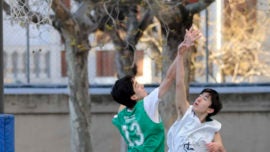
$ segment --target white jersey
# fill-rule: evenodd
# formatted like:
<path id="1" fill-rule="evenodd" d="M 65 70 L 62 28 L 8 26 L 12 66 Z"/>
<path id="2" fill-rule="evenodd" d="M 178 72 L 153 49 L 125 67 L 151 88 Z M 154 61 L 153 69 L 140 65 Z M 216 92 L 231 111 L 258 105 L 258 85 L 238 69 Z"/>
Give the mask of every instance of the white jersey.
<path id="1" fill-rule="evenodd" d="M 206 144 L 212 141 L 216 132 L 217 132 L 221 129 L 221 125 L 218 121 L 214 120 L 201 123 L 199 119 L 195 114 L 192 109 L 192 106 L 190 106 L 182 118 L 178 118 L 170 128 L 168 132 L 167 138 L 167 144 L 169 149 L 168 152 L 207 152 Z"/>

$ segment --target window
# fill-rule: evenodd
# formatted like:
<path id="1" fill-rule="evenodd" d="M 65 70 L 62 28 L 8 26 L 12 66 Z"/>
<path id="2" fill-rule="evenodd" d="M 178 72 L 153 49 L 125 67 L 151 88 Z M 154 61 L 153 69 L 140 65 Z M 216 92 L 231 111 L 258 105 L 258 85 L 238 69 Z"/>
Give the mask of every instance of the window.
<path id="1" fill-rule="evenodd" d="M 105 76 L 114 76 L 115 74 L 115 65 L 114 60 L 115 52 L 113 51 L 96 51 L 96 76 L 100 77 Z"/>
<path id="2" fill-rule="evenodd" d="M 103 50 L 101 51 L 96 51 L 96 76 L 101 77 L 115 76 L 116 74 L 115 56 L 115 51 L 107 51 Z M 144 52 L 142 51 L 137 51 L 135 52 L 137 63 L 136 61 L 137 67 L 137 74 L 138 76 L 142 76 L 143 74 L 143 66 Z"/>
<path id="3" fill-rule="evenodd" d="M 61 52 L 61 75 L 62 77 L 66 77 L 67 75 L 67 66 L 66 59 L 65 54 L 66 56 L 66 52 L 67 51 L 63 50 Z"/>

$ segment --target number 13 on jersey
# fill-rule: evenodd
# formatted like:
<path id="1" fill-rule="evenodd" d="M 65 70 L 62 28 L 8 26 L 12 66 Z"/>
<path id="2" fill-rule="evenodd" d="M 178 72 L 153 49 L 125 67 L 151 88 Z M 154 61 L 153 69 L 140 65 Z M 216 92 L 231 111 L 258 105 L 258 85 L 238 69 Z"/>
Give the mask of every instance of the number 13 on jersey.
<path id="1" fill-rule="evenodd" d="M 122 128 L 123 132 L 124 130 L 124 135 L 127 141 L 129 146 L 131 147 L 135 146 L 139 146 L 143 144 L 144 142 L 144 136 L 138 123 L 133 121 L 132 123 L 128 125 L 123 125 Z"/>

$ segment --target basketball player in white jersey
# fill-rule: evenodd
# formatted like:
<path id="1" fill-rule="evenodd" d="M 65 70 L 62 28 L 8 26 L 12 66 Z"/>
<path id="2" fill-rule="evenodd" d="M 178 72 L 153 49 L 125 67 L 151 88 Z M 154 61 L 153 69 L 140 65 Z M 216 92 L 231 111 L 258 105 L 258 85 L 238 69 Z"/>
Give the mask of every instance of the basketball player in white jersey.
<path id="1" fill-rule="evenodd" d="M 185 72 L 184 69 L 184 56 L 188 49 L 184 49 L 183 44 L 193 43 L 192 39 L 197 37 L 193 35 L 199 35 L 199 32 L 192 29 L 186 31 L 185 40 L 183 41 L 187 41 L 191 40 L 191 42 L 185 42 L 180 44 L 178 48 L 177 60 L 176 69 L 176 91 L 175 100 L 178 112 L 178 118 L 175 122 L 170 128 L 168 132 L 167 138 L 168 150 L 170 152 L 225 152 L 219 132 L 221 128 L 221 123 L 211 118 L 213 116 L 217 114 L 221 110 L 222 106 L 221 102 L 220 102 L 218 93 L 212 89 L 204 89 L 197 98 L 191 106 L 187 100 L 186 91 L 184 81 Z"/>

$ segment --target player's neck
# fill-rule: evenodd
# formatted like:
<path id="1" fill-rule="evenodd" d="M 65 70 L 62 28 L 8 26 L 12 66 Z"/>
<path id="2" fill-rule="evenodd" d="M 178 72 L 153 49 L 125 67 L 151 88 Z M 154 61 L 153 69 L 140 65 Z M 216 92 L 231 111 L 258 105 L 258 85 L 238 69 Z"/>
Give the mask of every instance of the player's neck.
<path id="1" fill-rule="evenodd" d="M 206 121 L 206 116 L 209 114 L 205 113 L 201 113 L 195 112 L 196 115 L 199 119 L 201 123 L 202 123 Z"/>

